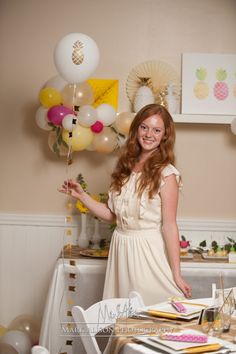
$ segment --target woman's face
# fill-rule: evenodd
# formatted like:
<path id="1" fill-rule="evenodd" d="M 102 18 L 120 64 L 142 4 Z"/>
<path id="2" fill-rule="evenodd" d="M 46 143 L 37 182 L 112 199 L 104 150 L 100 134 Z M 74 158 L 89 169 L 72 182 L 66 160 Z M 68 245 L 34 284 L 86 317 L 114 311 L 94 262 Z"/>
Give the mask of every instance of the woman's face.
<path id="1" fill-rule="evenodd" d="M 162 139 L 165 134 L 165 128 L 164 123 L 160 115 L 156 114 L 151 116 L 146 119 L 139 125 L 137 137 L 140 145 L 142 149 L 142 152 L 151 152 L 154 150 L 159 146 Z"/>

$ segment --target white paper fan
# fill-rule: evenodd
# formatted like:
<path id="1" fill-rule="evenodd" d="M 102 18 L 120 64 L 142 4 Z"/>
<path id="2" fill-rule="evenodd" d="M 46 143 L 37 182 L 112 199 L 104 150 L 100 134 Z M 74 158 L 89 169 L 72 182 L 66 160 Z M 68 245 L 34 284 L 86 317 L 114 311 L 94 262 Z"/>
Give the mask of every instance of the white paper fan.
<path id="1" fill-rule="evenodd" d="M 173 67 L 167 63 L 160 61 L 153 60 L 141 63 L 134 67 L 129 74 L 126 83 L 126 92 L 129 99 L 132 104 L 133 104 L 136 93 L 138 89 L 142 84 L 143 81 L 146 82 L 148 87 L 150 87 L 155 97 L 156 101 L 158 101 L 158 97 L 160 93 L 164 91 L 169 83 L 173 83 L 175 87 L 175 91 L 178 96 L 180 89 L 180 80 L 179 76 Z"/>

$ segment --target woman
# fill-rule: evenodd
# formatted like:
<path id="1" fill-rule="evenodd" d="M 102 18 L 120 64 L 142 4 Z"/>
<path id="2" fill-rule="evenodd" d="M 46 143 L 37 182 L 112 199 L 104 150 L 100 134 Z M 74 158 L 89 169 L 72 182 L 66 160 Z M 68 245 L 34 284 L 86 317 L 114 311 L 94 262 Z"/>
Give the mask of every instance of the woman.
<path id="1" fill-rule="evenodd" d="M 107 205 L 97 202 L 84 192 L 80 185 L 72 180 L 65 182 L 59 191 L 66 193 L 70 192 L 73 197 L 81 200 L 90 211 L 98 217 L 109 222 L 116 222 L 117 226 L 112 237 L 108 260 L 103 298 L 117 297 L 127 297 L 130 291 L 135 290 L 141 294 L 146 305 L 152 304 L 167 300 L 170 296 L 180 296 L 191 297 L 191 288 L 182 278 L 180 268 L 179 237 L 176 216 L 178 200 L 178 189 L 180 182 L 180 174 L 174 166 L 174 152 L 175 132 L 173 120 L 169 113 L 163 106 L 156 104 L 150 104 L 141 109 L 136 115 L 131 125 L 128 139 L 112 175 L 112 181 Z"/>

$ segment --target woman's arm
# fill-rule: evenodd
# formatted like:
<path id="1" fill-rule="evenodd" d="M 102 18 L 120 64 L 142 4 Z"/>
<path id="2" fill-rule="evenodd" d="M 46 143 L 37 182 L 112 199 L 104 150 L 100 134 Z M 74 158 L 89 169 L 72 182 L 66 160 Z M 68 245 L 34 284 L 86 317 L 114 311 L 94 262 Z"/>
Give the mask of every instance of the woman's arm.
<path id="1" fill-rule="evenodd" d="M 84 191 L 80 184 L 71 179 L 67 181 L 64 181 L 63 185 L 57 190 L 62 193 L 69 194 L 74 198 L 79 199 L 90 211 L 93 214 L 99 218 L 105 221 L 109 222 L 113 222 L 117 219 L 116 218 L 115 214 L 111 212 L 111 211 L 106 204 L 99 202 L 95 200 L 88 194 Z"/>
<path id="2" fill-rule="evenodd" d="M 164 238 L 166 244 L 168 255 L 169 260 L 173 275 L 175 281 L 178 287 L 179 287 L 186 297 L 191 297 L 191 288 L 183 279 L 181 275 L 180 262 L 180 257 L 179 236 L 178 227 L 176 221 L 176 217 L 178 201 L 178 188 L 176 180 L 176 177 L 173 173 L 172 175 L 165 177 L 165 184 L 161 187 L 160 192 L 162 207 L 162 227 Z"/>

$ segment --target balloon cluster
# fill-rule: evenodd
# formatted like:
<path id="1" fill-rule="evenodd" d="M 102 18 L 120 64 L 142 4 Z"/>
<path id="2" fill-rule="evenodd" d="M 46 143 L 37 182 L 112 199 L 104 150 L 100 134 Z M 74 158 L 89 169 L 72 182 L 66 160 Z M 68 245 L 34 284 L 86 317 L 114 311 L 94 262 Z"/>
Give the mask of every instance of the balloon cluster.
<path id="1" fill-rule="evenodd" d="M 32 346 L 38 344 L 40 328 L 38 324 L 31 315 L 21 315 L 12 320 L 7 329 L 1 326 L 0 349 L 0 354 L 30 354 Z"/>
<path id="2" fill-rule="evenodd" d="M 99 58 L 99 52 L 96 43 L 89 37 L 80 33 L 73 33 L 64 37 L 57 45 L 55 49 L 54 56 L 55 65 L 60 75 L 49 79 L 39 93 L 39 98 L 41 105 L 37 110 L 36 115 L 36 122 L 41 129 L 48 130 L 52 130 L 49 134 L 48 143 L 51 150 L 61 156 L 67 155 L 68 149 L 72 151 L 81 151 L 83 150 L 96 151 L 104 153 L 111 153 L 125 141 L 125 137 L 128 133 L 130 125 L 134 117 L 133 113 L 123 112 L 117 115 L 115 108 L 111 105 L 106 103 L 101 104 L 95 108 L 93 105 L 94 101 L 94 94 L 93 89 L 90 84 L 86 81 L 97 66 Z"/>

